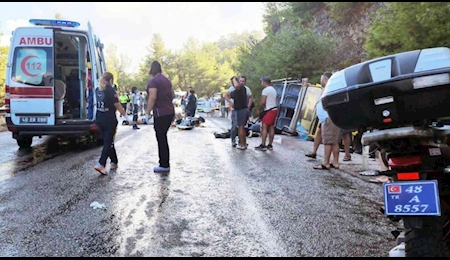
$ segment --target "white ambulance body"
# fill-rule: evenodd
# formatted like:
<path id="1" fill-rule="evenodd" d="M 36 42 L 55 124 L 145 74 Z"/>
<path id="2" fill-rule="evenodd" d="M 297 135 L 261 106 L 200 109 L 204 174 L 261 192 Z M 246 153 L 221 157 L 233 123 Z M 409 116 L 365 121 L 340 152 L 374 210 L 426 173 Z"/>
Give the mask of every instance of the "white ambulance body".
<path id="1" fill-rule="evenodd" d="M 95 123 L 95 105 L 92 112 L 94 116 L 88 114 L 88 98 L 94 98 L 91 104 L 95 104 L 95 95 L 91 92 L 89 97 L 88 84 L 92 86 L 94 91 L 102 74 L 106 71 L 106 65 L 103 53 L 103 45 L 93 31 L 89 23 L 87 30 L 78 29 L 79 23 L 59 20 L 29 20 L 34 26 L 17 28 L 13 33 L 11 40 L 6 73 L 6 120 L 8 129 L 21 148 L 31 147 L 33 136 L 53 135 L 66 137 L 73 136 L 91 135 L 100 140 L 101 138 Z M 90 77 L 92 83 L 88 82 L 88 73 L 92 73 Z"/>

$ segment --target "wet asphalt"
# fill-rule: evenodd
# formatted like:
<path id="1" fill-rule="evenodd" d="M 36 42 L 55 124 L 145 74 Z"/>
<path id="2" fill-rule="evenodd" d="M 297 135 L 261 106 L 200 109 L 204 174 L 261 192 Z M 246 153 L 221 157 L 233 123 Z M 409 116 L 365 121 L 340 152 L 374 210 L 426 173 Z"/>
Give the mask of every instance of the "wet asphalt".
<path id="1" fill-rule="evenodd" d="M 19 150 L 9 132 L 0 133 L 0 256 L 223 256 L 227 257 L 242 256 L 387 256 L 390 249 L 395 246 L 394 238 L 390 233 L 396 226 L 379 212 L 382 199 L 381 187 L 361 180 L 339 170 L 319 171 L 311 169 L 314 163 L 307 161 L 295 145 L 274 144 L 274 151 L 255 151 L 253 147 L 259 145 L 260 138 L 248 138 L 250 149 L 243 151 L 232 148 L 230 139 L 215 139 L 213 133 L 225 131 L 230 123 L 224 118 L 207 118 L 203 125 L 192 130 L 170 129 L 168 134 L 171 156 L 171 174 L 155 174 L 152 170 L 158 163 L 157 145 L 153 125 L 142 125 L 140 130 L 133 130 L 128 126 L 118 125 L 116 147 L 119 158 L 119 169 L 105 177 L 92 170 L 100 154 L 101 148 L 82 140 L 76 144 L 48 137 L 39 139 L 35 136 L 32 150 Z M 106 204 L 106 209 L 94 209 L 89 206 L 94 201 Z M 293 144 L 300 141 L 291 136 Z"/>

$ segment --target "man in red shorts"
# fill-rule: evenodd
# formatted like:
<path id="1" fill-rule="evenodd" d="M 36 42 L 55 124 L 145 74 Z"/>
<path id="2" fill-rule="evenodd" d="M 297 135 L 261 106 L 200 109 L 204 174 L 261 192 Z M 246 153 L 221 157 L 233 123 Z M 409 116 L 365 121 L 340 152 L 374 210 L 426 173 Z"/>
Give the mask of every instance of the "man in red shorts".
<path id="1" fill-rule="evenodd" d="M 262 143 L 258 146 L 254 148 L 257 150 L 266 151 L 267 149 L 272 150 L 273 148 L 273 143 L 275 132 L 275 123 L 277 116 L 277 107 L 276 100 L 277 94 L 275 88 L 271 86 L 271 79 L 268 77 L 262 77 L 261 80 L 261 84 L 263 88 L 260 104 L 260 106 L 263 110 L 260 116 L 262 121 Z M 266 147 L 266 140 L 269 132 L 269 143 Z"/>

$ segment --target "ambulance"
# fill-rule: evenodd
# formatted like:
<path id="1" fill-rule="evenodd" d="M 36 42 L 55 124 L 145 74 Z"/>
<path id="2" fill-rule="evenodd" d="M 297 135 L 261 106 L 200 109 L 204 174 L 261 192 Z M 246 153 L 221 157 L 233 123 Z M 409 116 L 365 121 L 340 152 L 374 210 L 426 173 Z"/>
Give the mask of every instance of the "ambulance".
<path id="1" fill-rule="evenodd" d="M 79 29 L 80 23 L 71 21 L 56 20 L 30 19 L 31 26 L 17 28 L 13 33 L 11 38 L 7 64 L 5 98 L 7 127 L 20 148 L 27 148 L 32 145 L 33 137 L 41 137 L 47 135 L 66 137 L 90 136 L 101 143 L 101 136 L 95 123 L 95 96 L 93 91 L 88 91 L 89 87 L 97 87 L 101 76 L 107 69 L 103 53 L 103 45 L 94 32 L 89 22 L 86 30 Z M 88 105 L 92 110 L 88 112 Z"/>

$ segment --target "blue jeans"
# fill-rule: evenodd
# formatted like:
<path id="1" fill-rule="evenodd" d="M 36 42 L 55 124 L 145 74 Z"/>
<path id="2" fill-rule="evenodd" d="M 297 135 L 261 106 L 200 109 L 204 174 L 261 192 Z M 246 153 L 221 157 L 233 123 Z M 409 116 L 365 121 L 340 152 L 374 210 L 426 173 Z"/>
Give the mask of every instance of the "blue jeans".
<path id="1" fill-rule="evenodd" d="M 232 110 L 231 113 L 231 127 L 230 132 L 231 142 L 234 143 L 236 142 L 237 130 L 237 115 L 236 110 Z"/>

